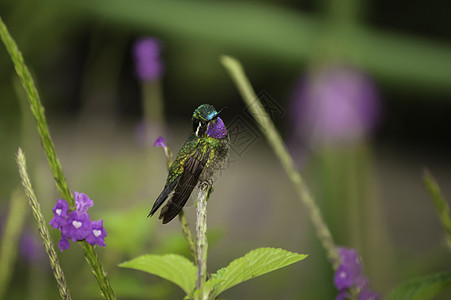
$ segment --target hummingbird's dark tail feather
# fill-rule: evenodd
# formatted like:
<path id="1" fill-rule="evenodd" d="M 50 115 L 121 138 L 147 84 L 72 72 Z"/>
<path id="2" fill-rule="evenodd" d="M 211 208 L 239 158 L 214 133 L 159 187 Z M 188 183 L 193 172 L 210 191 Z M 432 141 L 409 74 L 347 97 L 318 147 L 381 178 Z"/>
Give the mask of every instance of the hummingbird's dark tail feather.
<path id="1" fill-rule="evenodd" d="M 197 183 L 207 161 L 210 151 L 207 151 L 207 153 L 196 153 L 188 158 L 185 162 L 184 167 L 183 173 L 180 177 L 179 184 L 175 187 L 175 191 L 172 197 L 161 211 L 159 219 L 163 219 L 163 224 L 167 223 L 177 216 L 180 211 L 186 203 Z"/>
<path id="2" fill-rule="evenodd" d="M 180 179 L 180 177 L 179 177 L 176 179 L 164 188 L 164 189 L 155 202 L 150 212 L 147 217 L 151 217 L 159 208 L 170 195 L 174 190 L 176 186 Z"/>

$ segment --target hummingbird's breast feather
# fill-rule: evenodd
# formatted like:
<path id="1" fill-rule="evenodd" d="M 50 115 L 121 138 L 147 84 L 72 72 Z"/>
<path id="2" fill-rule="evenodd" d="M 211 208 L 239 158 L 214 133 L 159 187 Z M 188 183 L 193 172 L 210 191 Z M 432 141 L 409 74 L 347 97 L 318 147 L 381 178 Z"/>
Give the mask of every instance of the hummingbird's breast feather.
<path id="1" fill-rule="evenodd" d="M 204 181 L 208 180 L 213 177 L 214 172 L 218 171 L 222 167 L 228 156 L 230 149 L 230 142 L 228 137 L 221 139 L 206 137 L 204 140 L 206 153 L 210 152 L 209 153 L 209 157 L 205 166 L 204 170 L 200 176 L 200 180 Z"/>

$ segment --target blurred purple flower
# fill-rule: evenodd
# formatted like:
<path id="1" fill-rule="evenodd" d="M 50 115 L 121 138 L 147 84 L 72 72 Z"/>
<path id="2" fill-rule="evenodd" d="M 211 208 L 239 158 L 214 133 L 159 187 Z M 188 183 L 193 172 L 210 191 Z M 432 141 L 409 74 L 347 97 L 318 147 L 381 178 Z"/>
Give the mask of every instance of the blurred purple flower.
<path id="1" fill-rule="evenodd" d="M 165 140 L 164 138 L 160 136 L 161 137 L 158 137 L 155 141 L 153 145 L 155 147 L 162 147 L 164 148 L 168 146 L 165 144 Z"/>
<path id="2" fill-rule="evenodd" d="M 42 257 L 43 257 L 43 253 L 42 244 L 35 234 L 34 233 L 25 231 L 22 235 L 20 239 L 19 246 L 20 255 L 28 261 L 35 261 Z"/>
<path id="3" fill-rule="evenodd" d="M 91 221 L 88 213 L 87 212 L 88 208 L 93 206 L 93 202 L 86 194 L 82 193 L 74 192 L 76 210 L 69 213 L 69 206 L 66 200 L 62 199 L 58 200 L 53 209 L 54 217 L 50 222 L 52 227 L 61 231 L 61 238 L 59 242 L 59 247 L 61 251 L 69 249 L 70 246 L 69 239 L 73 241 L 80 241 L 85 240 L 92 245 L 96 245 L 105 246 L 104 239 L 108 234 L 103 226 L 103 220 L 95 221 Z"/>
<path id="4" fill-rule="evenodd" d="M 162 147 L 164 149 L 165 155 L 168 159 L 170 158 L 169 149 L 165 142 L 165 140 L 164 138 L 160 136 L 160 137 L 156 139 L 153 145 L 155 147 Z"/>
<path id="5" fill-rule="evenodd" d="M 369 78 L 360 71 L 351 67 L 337 65 L 327 67 L 310 73 L 299 83 L 294 95 L 291 118 L 295 129 L 295 135 L 313 142 L 326 143 L 332 143 L 351 142 L 362 138 L 373 130 L 379 118 L 379 103 L 376 89 Z"/>
<path id="6" fill-rule="evenodd" d="M 360 293 L 358 297 L 359 300 L 377 300 L 381 298 L 381 295 L 375 292 L 368 289 L 363 289 Z"/>
<path id="7" fill-rule="evenodd" d="M 158 39 L 147 37 L 143 37 L 136 41 L 133 47 L 133 53 L 135 61 L 135 68 L 136 74 L 139 79 L 144 81 L 153 80 L 161 76 L 163 72 L 163 64 L 160 58 L 161 45 Z"/>
<path id="8" fill-rule="evenodd" d="M 339 291 L 336 300 L 346 299 L 349 298 L 349 294 L 347 293 L 347 289 L 356 288 L 359 293 L 359 300 L 376 300 L 380 299 L 380 295 L 374 292 L 369 289 L 369 279 L 364 275 L 361 260 L 357 253 L 354 249 L 348 249 L 340 247 L 338 249 L 341 260 L 341 263 L 336 272 L 334 278 L 334 283 Z"/>

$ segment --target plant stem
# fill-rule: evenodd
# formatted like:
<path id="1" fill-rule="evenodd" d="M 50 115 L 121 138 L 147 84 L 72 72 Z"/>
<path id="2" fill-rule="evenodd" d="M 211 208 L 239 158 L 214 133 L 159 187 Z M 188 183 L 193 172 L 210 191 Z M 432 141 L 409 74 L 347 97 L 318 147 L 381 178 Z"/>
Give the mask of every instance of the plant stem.
<path id="1" fill-rule="evenodd" d="M 60 194 L 69 204 L 71 210 L 75 210 L 75 200 L 69 189 L 60 163 L 57 157 L 55 149 L 48 127 L 44 112 L 44 108 L 41 103 L 34 81 L 24 61 L 23 57 L 14 40 L 9 33 L 0 16 L 0 36 L 13 62 L 16 72 L 20 79 L 21 83 L 25 90 L 27 95 L 31 110 L 35 119 L 38 132 L 41 139 L 41 143 L 45 153 L 58 190 Z M 83 244 L 84 255 L 92 267 L 103 296 L 107 299 L 115 299 L 114 293 L 111 287 L 108 279 L 99 262 L 93 246 Z M 103 270 L 99 273 L 97 270 Z"/>
<path id="2" fill-rule="evenodd" d="M 106 299 L 116 299 L 114 292 L 108 279 L 107 275 L 103 269 L 102 265 L 100 263 L 96 252 L 94 247 L 85 241 L 79 242 L 82 247 L 85 254 L 85 258 L 89 265 L 91 266 L 93 275 L 94 275 L 101 290 L 101 295 Z"/>
<path id="3" fill-rule="evenodd" d="M 197 220 L 196 224 L 197 244 L 197 256 L 198 276 L 196 286 L 197 290 L 199 291 L 197 299 L 208 299 L 208 293 L 203 292 L 203 286 L 206 281 L 207 273 L 207 253 L 208 249 L 207 232 L 207 202 L 209 194 L 210 188 L 211 188 L 208 182 L 201 182 L 199 185 L 197 198 L 196 209 L 196 214 Z"/>
<path id="4" fill-rule="evenodd" d="M 322 217 L 319 207 L 316 204 L 313 197 L 301 176 L 294 166 L 293 161 L 284 144 L 282 139 L 270 118 L 255 93 L 250 83 L 245 74 L 241 64 L 234 58 L 227 56 L 221 56 L 221 64 L 226 68 L 253 116 L 259 125 L 261 130 L 265 136 L 276 155 L 281 162 L 288 176 L 294 185 L 299 198 L 307 208 L 312 222 L 316 230 L 317 235 L 326 251 L 329 259 L 335 271 L 340 263 L 340 258 L 332 237 L 330 232 Z"/>
<path id="5" fill-rule="evenodd" d="M 26 92 L 29 102 L 31 110 L 35 119 L 36 124 L 41 140 L 42 145 L 46 154 L 50 168 L 54 177 L 57 189 L 63 198 L 67 200 L 70 206 L 71 210 L 75 209 L 75 204 L 74 199 L 68 188 L 62 169 L 61 165 L 56 155 L 54 145 L 49 132 L 44 112 L 44 108 L 41 104 L 39 95 L 31 75 L 24 61 L 23 57 L 14 40 L 9 33 L 0 16 L 0 36 L 13 62 L 16 72 L 20 79 L 22 85 Z"/>
<path id="6" fill-rule="evenodd" d="M 32 209 L 33 215 L 37 222 L 39 232 L 44 242 L 45 249 L 48 256 L 53 273 L 56 280 L 59 292 L 62 299 L 71 299 L 68 287 L 64 275 L 63 271 L 59 263 L 58 257 L 55 251 L 51 236 L 46 225 L 47 223 L 42 213 L 34 192 L 26 169 L 26 159 L 21 149 L 19 147 L 16 159 L 22 184 L 30 206 Z"/>
<path id="7" fill-rule="evenodd" d="M 451 223 L 450 208 L 447 202 L 442 195 L 440 187 L 435 179 L 427 169 L 424 172 L 423 178 L 425 185 L 429 192 L 434 203 L 435 208 L 441 222 L 446 232 L 447 238 L 447 244 L 449 249 L 451 249 Z"/>
<path id="8" fill-rule="evenodd" d="M 182 209 L 179 214 L 179 219 L 181 223 L 182 229 L 182 231 L 186 240 L 192 256 L 195 263 L 197 266 L 197 251 L 196 246 L 193 239 L 192 234 L 186 219 L 183 209 Z"/>
<path id="9" fill-rule="evenodd" d="M 5 293 L 9 284 L 10 279 L 13 272 L 13 268 L 17 255 L 17 247 L 25 218 L 26 212 L 25 200 L 19 189 L 15 189 L 11 195 L 10 206 L 5 228 L 4 229 L 2 241 L 0 245 L 0 299 L 4 299 Z"/>

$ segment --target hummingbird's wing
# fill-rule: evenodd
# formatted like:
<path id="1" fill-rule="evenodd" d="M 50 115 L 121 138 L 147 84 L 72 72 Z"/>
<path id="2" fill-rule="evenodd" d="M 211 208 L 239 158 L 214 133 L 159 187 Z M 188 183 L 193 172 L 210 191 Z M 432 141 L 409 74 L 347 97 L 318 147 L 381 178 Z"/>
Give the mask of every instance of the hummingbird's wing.
<path id="1" fill-rule="evenodd" d="M 176 185 L 175 190 L 168 202 L 161 211 L 159 219 L 163 219 L 163 224 L 167 223 L 177 216 L 180 211 L 184 206 L 196 185 L 201 174 L 207 162 L 210 152 L 210 151 L 195 150 L 194 153 L 187 158 L 183 166 L 183 171 L 178 180 L 178 184 Z"/>
<path id="2" fill-rule="evenodd" d="M 168 197 L 171 198 L 171 191 L 173 194 L 174 190 L 175 186 L 176 186 L 180 179 L 180 176 L 176 178 L 176 179 L 166 186 L 155 202 L 148 216 L 149 217 L 153 215 L 159 208 L 164 202 Z"/>

